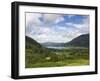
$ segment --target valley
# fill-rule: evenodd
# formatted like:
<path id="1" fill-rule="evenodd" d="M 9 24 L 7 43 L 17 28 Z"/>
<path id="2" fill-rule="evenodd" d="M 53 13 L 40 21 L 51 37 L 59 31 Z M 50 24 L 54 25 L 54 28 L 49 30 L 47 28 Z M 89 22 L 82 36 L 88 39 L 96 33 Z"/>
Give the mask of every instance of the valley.
<path id="1" fill-rule="evenodd" d="M 46 44 L 45 42 L 45 45 L 43 45 L 40 44 L 31 38 L 26 36 L 26 47 L 25 45 L 26 50 L 25 53 L 26 51 L 25 60 L 25 67 L 27 68 L 46 67 L 56 67 L 60 66 L 58 67 L 67 66 L 78 66 L 89 65 L 89 46 L 88 42 L 87 45 L 82 46 L 81 42 L 80 45 L 75 45 L 75 42 L 73 46 L 68 44 L 60 44 L 58 47 L 58 48 L 61 47 L 62 46 L 65 48 L 60 48 L 61 49 L 54 48 L 48 48 L 45 46 Z M 58 44 L 55 44 L 56 46 L 57 47 L 57 45 Z M 82 43 L 84 43 L 83 40 Z M 76 38 L 75 40 L 77 41 Z M 54 44 L 52 45 L 54 46 Z"/>

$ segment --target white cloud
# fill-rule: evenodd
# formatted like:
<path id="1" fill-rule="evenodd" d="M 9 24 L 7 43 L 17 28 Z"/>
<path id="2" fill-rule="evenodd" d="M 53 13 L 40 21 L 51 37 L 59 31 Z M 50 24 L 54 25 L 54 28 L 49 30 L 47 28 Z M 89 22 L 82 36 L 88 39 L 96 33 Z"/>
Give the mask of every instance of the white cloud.
<path id="1" fill-rule="evenodd" d="M 37 25 L 41 24 L 41 20 L 40 22 L 39 17 L 43 16 L 39 13 L 26 13 L 26 25 L 30 24 L 31 23 L 35 24 L 33 25 Z"/>
<path id="2" fill-rule="evenodd" d="M 37 41 L 40 42 L 59 42 L 57 43 L 62 42 L 67 42 L 78 36 L 82 34 L 88 33 L 88 30 L 90 29 L 88 29 L 86 24 L 73 24 L 71 25 L 75 27 L 60 27 L 60 26 L 56 28 L 60 30 L 59 31 L 55 31 L 52 27 L 45 27 L 37 26 L 32 28 L 34 28 L 33 31 L 35 31 L 35 35 L 34 33 L 32 34 L 31 32 L 31 37 Z"/>
<path id="3" fill-rule="evenodd" d="M 84 34 L 89 33 L 89 19 L 87 18 L 83 20 L 83 23 L 79 24 L 73 24 L 73 26 L 75 26 L 80 32 L 80 33 Z"/>
<path id="4" fill-rule="evenodd" d="M 44 22 L 49 22 L 49 23 L 54 22 L 56 22 L 54 21 L 60 17 L 62 16 L 59 14 L 43 14 Z"/>
<path id="5" fill-rule="evenodd" d="M 89 27 L 85 24 L 74 24 L 74 25 L 80 32 L 86 34 L 84 33 L 89 33 Z"/>
<path id="6" fill-rule="evenodd" d="M 48 34 L 49 35 L 45 34 L 41 34 L 43 35 L 39 35 L 29 36 L 38 42 L 42 42 L 40 43 L 47 42 L 57 42 L 55 43 L 59 42 L 57 43 L 64 42 L 69 41 L 69 40 L 66 36 L 65 38 L 60 35 Z"/>
<path id="7" fill-rule="evenodd" d="M 40 29 L 40 32 L 46 33 L 50 33 L 51 29 L 48 27 L 44 27 Z"/>
<path id="8" fill-rule="evenodd" d="M 79 34 L 77 30 L 74 30 L 74 31 L 69 28 L 66 28 L 66 27 L 58 27 L 60 30 L 59 31 L 56 31 L 55 30 L 49 27 L 43 27 L 43 28 L 42 27 L 39 27 L 40 29 L 36 30 L 36 34 L 26 34 L 36 40 L 36 41 L 38 41 L 38 42 L 58 42 L 58 43 L 61 43 L 61 42 L 67 42 L 78 36 Z M 37 34 L 40 33 L 40 34 Z M 61 30 L 61 31 L 60 31 Z"/>
<path id="9" fill-rule="evenodd" d="M 77 24 L 70 22 L 71 23 L 67 22 L 66 21 L 66 26 L 62 26 L 62 27 L 58 25 L 56 26 L 54 25 L 53 27 L 48 25 L 50 23 L 57 23 L 61 21 L 64 21 L 64 19 L 62 15 L 58 14 L 59 15 L 55 14 L 47 14 L 33 13 L 30 13 L 26 14 L 26 26 L 27 24 L 26 28 L 27 26 L 26 31 L 26 35 L 33 38 L 35 40 L 39 42 L 67 42 L 78 36 L 82 34 L 89 33 L 89 23 L 88 18 L 83 20 L 83 23 L 79 24 Z M 43 22 L 38 19 L 41 17 L 43 18 Z M 73 16 L 75 15 L 70 15 L 68 16 L 69 18 Z M 42 24 L 45 23 L 45 25 L 41 26 L 41 24 Z"/>
<path id="10" fill-rule="evenodd" d="M 72 26 L 74 24 L 71 22 L 67 22 L 66 25 Z"/>
<path id="11" fill-rule="evenodd" d="M 67 29 L 67 28 L 63 26 L 64 27 L 58 27 L 58 29 L 62 31 L 66 31 Z"/>
<path id="12" fill-rule="evenodd" d="M 59 17 L 53 22 L 58 23 L 65 20 L 64 19 L 62 16 L 61 16 Z"/>
<path id="13" fill-rule="evenodd" d="M 68 18 L 70 18 L 76 15 L 70 14 L 72 15 L 68 14 L 68 16 L 67 14 Z"/>

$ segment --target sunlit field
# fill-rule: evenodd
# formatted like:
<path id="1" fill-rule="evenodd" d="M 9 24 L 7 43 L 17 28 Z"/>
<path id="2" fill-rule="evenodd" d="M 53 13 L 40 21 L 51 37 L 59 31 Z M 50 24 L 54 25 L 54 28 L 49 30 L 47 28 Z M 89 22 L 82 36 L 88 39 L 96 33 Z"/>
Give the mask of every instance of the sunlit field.
<path id="1" fill-rule="evenodd" d="M 42 67 L 51 67 L 66 66 L 76 66 L 89 65 L 89 49 L 85 48 L 83 49 L 64 49 L 60 50 L 54 49 L 50 49 L 48 50 L 44 49 L 45 53 L 44 52 L 40 50 L 41 51 L 37 50 L 37 51 L 27 49 L 26 52 L 26 61 L 25 59 L 26 63 L 25 61 L 26 68 Z"/>

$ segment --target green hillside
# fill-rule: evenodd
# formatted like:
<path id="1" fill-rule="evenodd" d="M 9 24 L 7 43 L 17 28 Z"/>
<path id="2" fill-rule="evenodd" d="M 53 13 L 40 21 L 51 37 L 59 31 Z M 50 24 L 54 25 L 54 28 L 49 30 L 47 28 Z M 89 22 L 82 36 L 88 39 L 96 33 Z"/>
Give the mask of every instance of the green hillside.
<path id="1" fill-rule="evenodd" d="M 29 68 L 42 67 L 51 67 L 66 66 L 78 66 L 85 65 L 89 65 L 89 50 L 90 49 L 86 48 L 78 49 L 80 48 L 76 49 L 73 48 L 69 49 L 60 49 L 62 50 L 54 49 L 50 49 L 45 47 L 41 45 L 33 39 L 29 37 L 26 36 L 25 39 L 26 39 L 25 44 L 26 44 L 25 47 L 25 55 L 26 53 L 25 58 L 25 68 Z"/>
<path id="2" fill-rule="evenodd" d="M 37 42 L 31 38 L 27 36 L 26 37 L 26 47 L 25 45 L 26 50 L 26 54 L 25 57 L 26 55 L 25 59 L 26 67 L 29 67 L 34 64 L 40 62 L 40 63 L 44 62 L 48 61 L 46 62 L 51 61 L 56 61 L 56 54 L 55 54 L 48 49 L 42 46 Z"/>
<path id="3" fill-rule="evenodd" d="M 59 47 L 63 46 L 64 47 L 72 46 L 77 47 L 89 47 L 89 34 L 84 34 L 82 35 L 81 35 L 73 39 L 67 43 L 57 43 L 51 42 L 41 43 L 42 45 L 46 47 L 50 46 Z"/>
<path id="4" fill-rule="evenodd" d="M 85 47 L 89 47 L 89 34 L 85 34 L 81 35 L 75 38 L 71 41 L 65 44 L 65 46 L 74 46 Z"/>

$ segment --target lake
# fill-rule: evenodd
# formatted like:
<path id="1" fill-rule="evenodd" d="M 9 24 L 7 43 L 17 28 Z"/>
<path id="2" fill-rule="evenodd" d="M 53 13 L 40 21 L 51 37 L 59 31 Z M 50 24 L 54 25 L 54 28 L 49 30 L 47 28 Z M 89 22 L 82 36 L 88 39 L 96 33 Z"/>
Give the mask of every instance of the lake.
<path id="1" fill-rule="evenodd" d="M 88 49 L 85 47 L 69 47 L 57 46 L 46 46 L 47 48 L 56 49 Z"/>
<path id="2" fill-rule="evenodd" d="M 65 49 L 67 47 L 57 46 L 46 46 L 47 48 L 58 49 Z"/>

